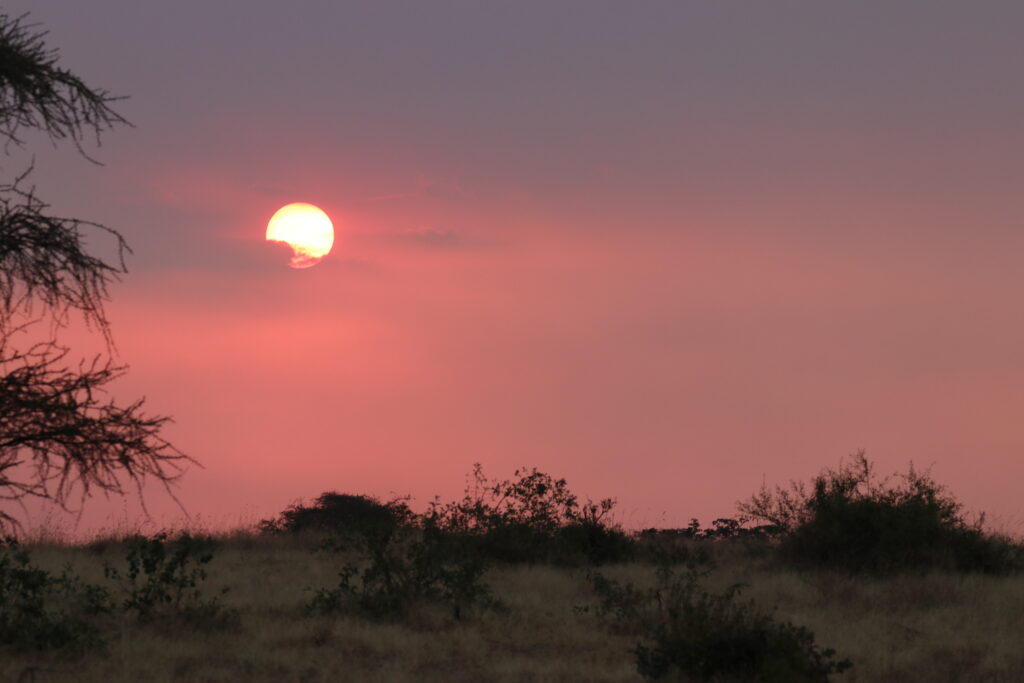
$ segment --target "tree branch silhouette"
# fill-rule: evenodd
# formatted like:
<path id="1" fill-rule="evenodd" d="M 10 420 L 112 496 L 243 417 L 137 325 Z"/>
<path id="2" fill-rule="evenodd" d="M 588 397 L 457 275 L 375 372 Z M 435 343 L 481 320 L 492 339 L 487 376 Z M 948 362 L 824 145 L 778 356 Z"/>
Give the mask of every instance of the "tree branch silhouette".
<path id="1" fill-rule="evenodd" d="M 23 504 L 29 498 L 49 500 L 65 508 L 76 490 L 84 501 L 94 490 L 123 495 L 131 485 L 141 493 L 145 480 L 157 480 L 167 489 L 191 460 L 160 435 L 170 418 L 146 413 L 143 398 L 124 405 L 107 396 L 107 386 L 126 372 L 126 366 L 115 363 L 113 342 L 103 304 L 109 300 L 108 286 L 126 272 L 124 257 L 130 251 L 121 233 L 95 222 L 50 215 L 32 187 L 24 187 L 31 168 L 0 188 L 0 502 Z M 82 136 L 91 131 L 97 135 L 127 121 L 109 107 L 115 99 L 105 91 L 93 89 L 57 63 L 58 54 L 44 45 L 45 34 L 21 18 L 0 14 L 0 134 L 10 144 L 23 145 L 18 135 L 23 128 L 45 132 L 53 142 L 70 138 L 82 155 Z M 107 353 L 73 363 L 70 348 L 58 342 L 59 331 L 70 323 L 73 315 L 80 315 L 87 327 L 103 336 Z M 104 233 L 115 242 L 115 260 L 111 263 L 87 251 L 86 233 Z M 0 529 L 19 526 L 13 514 L 0 509 Z M 46 319 L 50 327 L 39 331 Z"/>
<path id="2" fill-rule="evenodd" d="M 15 17 L 0 13 L 0 134 L 15 144 L 22 144 L 18 134 L 22 128 L 41 130 L 55 141 L 70 138 L 79 148 L 85 134 L 92 130 L 98 140 L 102 132 L 120 124 L 131 125 L 109 105 L 118 99 L 104 90 L 90 88 L 79 77 L 58 65 L 58 51 L 47 47 L 44 41 L 47 33 L 25 22 L 25 15 Z"/>

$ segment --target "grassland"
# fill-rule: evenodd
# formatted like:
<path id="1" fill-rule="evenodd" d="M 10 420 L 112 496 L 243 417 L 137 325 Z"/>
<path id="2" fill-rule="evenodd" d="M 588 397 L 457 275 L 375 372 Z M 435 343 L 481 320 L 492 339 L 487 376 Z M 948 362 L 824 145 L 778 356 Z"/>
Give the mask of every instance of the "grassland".
<path id="1" fill-rule="evenodd" d="M 104 625 L 108 648 L 73 656 L 59 652 L 0 651 L 0 681 L 357 681 L 398 683 L 404 681 L 640 681 L 631 651 L 638 638 L 617 632 L 594 613 L 595 596 L 587 579 L 588 568 L 494 564 L 483 577 L 507 609 L 475 611 L 456 621 L 445 607 L 422 605 L 400 620 L 376 620 L 353 615 L 311 616 L 302 611 L 315 589 L 336 583 L 340 557 L 316 551 L 316 536 L 266 536 L 240 531 L 220 538 L 202 590 L 211 596 L 228 587 L 221 600 L 238 615 L 226 626 L 215 628 L 169 619 L 142 621 L 123 613 L 110 615 Z M 707 581 L 712 590 L 740 581 L 749 585 L 742 595 L 813 631 L 819 643 L 854 661 L 854 668 L 833 678 L 839 681 L 1024 682 L 1024 575 L 999 576 L 949 572 L 908 573 L 885 577 L 852 576 L 838 571 L 797 571 L 779 563 L 772 554 L 740 541 L 688 541 L 708 548 L 718 565 Z M 66 565 L 91 584 L 109 584 L 102 567 L 124 562 L 124 544 L 112 540 L 87 546 L 30 543 L 33 562 L 56 572 Z M 653 582 L 654 566 L 640 561 L 603 567 L 606 576 L 641 584 Z"/>

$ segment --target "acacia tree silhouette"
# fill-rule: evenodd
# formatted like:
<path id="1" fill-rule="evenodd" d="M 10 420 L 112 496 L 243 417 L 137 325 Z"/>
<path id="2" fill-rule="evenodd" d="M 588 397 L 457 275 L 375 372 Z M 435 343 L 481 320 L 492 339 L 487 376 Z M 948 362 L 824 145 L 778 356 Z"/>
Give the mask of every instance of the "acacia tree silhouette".
<path id="1" fill-rule="evenodd" d="M 117 363 L 104 303 L 109 299 L 108 286 L 126 272 L 124 257 L 130 250 L 119 232 L 97 223 L 47 214 L 48 206 L 24 185 L 31 168 L 0 187 L 0 502 L 21 504 L 30 498 L 49 500 L 65 508 L 77 492 L 83 502 L 94 490 L 123 495 L 130 486 L 141 492 L 146 479 L 158 480 L 167 489 L 191 460 L 160 435 L 169 418 L 145 413 L 142 399 L 123 405 L 106 395 L 106 386 L 125 372 L 126 367 Z M 82 144 L 86 134 L 96 136 L 127 121 L 110 107 L 116 99 L 104 90 L 90 88 L 74 74 L 58 65 L 58 52 L 44 44 L 46 33 L 20 18 L 0 13 L 0 134 L 7 150 L 24 145 L 22 130 L 41 131 L 53 142 L 70 140 L 86 159 Z M 60 332 L 78 317 L 104 340 L 105 353 L 75 362 L 69 347 L 60 342 Z M 87 252 L 86 237 L 91 234 L 107 235 L 116 246 L 112 263 Z M 0 531 L 20 526 L 11 513 L 0 508 Z"/>

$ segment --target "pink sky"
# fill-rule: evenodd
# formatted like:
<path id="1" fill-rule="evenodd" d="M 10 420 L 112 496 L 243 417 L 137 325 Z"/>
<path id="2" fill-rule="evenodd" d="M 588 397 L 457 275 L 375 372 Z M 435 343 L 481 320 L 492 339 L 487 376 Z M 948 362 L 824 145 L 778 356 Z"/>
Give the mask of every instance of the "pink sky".
<path id="1" fill-rule="evenodd" d="M 188 472 L 177 492 L 191 513 L 211 519 L 270 515 L 291 502 L 329 490 L 430 499 L 457 496 L 474 461 L 499 478 L 522 465 L 566 477 L 577 494 L 618 498 L 622 520 L 630 526 L 678 524 L 734 514 L 734 503 L 762 485 L 809 477 L 861 447 L 887 471 L 926 465 L 967 504 L 1019 532 L 1024 461 L 1021 183 L 1024 179 L 1024 96 L 1019 86 L 1024 10 L 1014 5 L 919 4 L 927 17 L 883 3 L 824 8 L 785 2 L 774 8 L 716 4 L 523 3 L 485 10 L 473 3 L 305 5 L 252 2 L 245 14 L 192 1 L 159 10 L 111 0 L 83 19 L 60 0 L 34 0 L 29 8 L 73 68 L 89 81 L 130 97 L 121 107 L 136 127 L 112 132 L 95 153 L 106 165 L 97 169 L 65 149 L 37 148 L 36 189 L 62 213 L 99 220 L 123 231 L 136 251 L 108 309 L 121 358 L 132 367 L 117 395 L 145 396 L 154 411 L 175 416 L 168 435 L 205 467 Z M 281 250 L 262 241 L 266 220 L 291 201 L 312 202 L 331 214 L 338 232 L 335 250 L 320 266 L 289 270 Z M 154 492 L 148 503 L 156 515 L 176 515 L 169 499 Z M 121 503 L 90 507 L 86 524 L 97 524 Z"/>

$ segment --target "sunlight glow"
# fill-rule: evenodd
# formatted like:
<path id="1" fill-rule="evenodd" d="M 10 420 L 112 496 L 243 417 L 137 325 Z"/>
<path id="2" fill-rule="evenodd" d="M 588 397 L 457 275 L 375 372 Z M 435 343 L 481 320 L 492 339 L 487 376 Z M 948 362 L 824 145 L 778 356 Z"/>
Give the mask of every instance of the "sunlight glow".
<path id="1" fill-rule="evenodd" d="M 293 268 L 305 268 L 317 265 L 331 250 L 334 243 L 334 230 L 332 222 L 325 212 L 312 204 L 304 203 L 293 203 L 280 208 L 271 218 L 267 225 L 266 240 L 287 243 L 294 251 L 288 265 Z"/>

